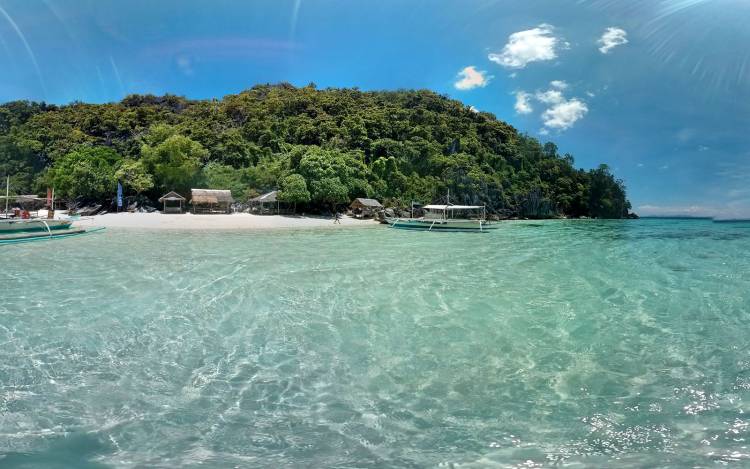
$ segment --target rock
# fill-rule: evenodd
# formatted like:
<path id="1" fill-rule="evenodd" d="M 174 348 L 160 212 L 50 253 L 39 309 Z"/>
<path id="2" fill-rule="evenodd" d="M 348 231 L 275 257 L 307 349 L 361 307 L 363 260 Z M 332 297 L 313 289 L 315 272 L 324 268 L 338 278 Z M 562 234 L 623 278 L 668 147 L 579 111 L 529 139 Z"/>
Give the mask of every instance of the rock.
<path id="1" fill-rule="evenodd" d="M 384 217 L 390 218 L 394 218 L 396 216 L 395 212 L 393 208 L 387 208 L 380 212 L 380 213 L 384 215 Z"/>

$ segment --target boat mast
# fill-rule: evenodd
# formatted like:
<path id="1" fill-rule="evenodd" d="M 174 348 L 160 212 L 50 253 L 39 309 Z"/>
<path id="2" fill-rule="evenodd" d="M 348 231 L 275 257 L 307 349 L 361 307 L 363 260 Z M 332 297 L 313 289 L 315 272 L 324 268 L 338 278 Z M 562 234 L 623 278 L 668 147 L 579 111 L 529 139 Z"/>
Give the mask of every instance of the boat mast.
<path id="1" fill-rule="evenodd" d="M 10 177 L 8 174 L 6 181 L 6 189 L 5 208 L 5 214 L 7 218 L 8 211 L 9 193 L 9 189 Z"/>
<path id="2" fill-rule="evenodd" d="M 447 191 L 446 206 L 444 212 L 444 217 L 447 221 L 448 217 L 447 212 L 448 211 L 448 207 L 450 204 L 450 191 L 449 187 Z"/>

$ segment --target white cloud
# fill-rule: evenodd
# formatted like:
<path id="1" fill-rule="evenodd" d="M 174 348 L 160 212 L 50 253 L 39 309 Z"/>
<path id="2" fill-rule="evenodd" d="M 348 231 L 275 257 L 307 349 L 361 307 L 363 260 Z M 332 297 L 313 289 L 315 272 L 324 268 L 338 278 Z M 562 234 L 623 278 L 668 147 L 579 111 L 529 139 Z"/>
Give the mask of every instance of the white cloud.
<path id="1" fill-rule="evenodd" d="M 533 110 L 532 101 L 543 104 L 546 108 L 541 115 L 543 128 L 538 132 L 542 135 L 547 135 L 552 131 L 563 131 L 570 128 L 588 112 L 588 108 L 585 102 L 578 98 L 566 98 L 562 91 L 569 86 L 563 81 L 555 80 L 550 83 L 550 88 L 546 90 L 539 90 L 532 94 L 521 90 L 515 93 L 516 100 L 515 109 L 518 114 L 530 114 Z"/>
<path id="2" fill-rule="evenodd" d="M 488 76 L 486 72 L 478 70 L 473 66 L 467 66 L 459 72 L 457 77 L 458 79 L 454 84 L 455 88 L 461 90 L 468 90 L 480 87 L 485 87 L 492 78 L 492 76 Z"/>
<path id="3" fill-rule="evenodd" d="M 600 46 L 599 51 L 604 54 L 608 54 L 613 49 L 618 46 L 623 45 L 628 43 L 627 34 L 625 30 L 615 27 L 608 27 L 597 42 Z"/>
<path id="4" fill-rule="evenodd" d="M 533 29 L 516 32 L 509 36 L 508 42 L 500 53 L 492 53 L 487 56 L 489 60 L 508 68 L 523 68 L 531 62 L 551 60 L 557 58 L 557 49 L 567 47 L 567 44 L 553 34 L 553 26 L 546 24 L 542 24 Z"/>
<path id="5" fill-rule="evenodd" d="M 537 100 L 545 104 L 555 104 L 563 102 L 565 98 L 561 92 L 562 91 L 556 90 L 551 89 L 546 91 L 541 92 L 537 92 L 535 96 Z"/>
<path id="6" fill-rule="evenodd" d="M 515 93 L 516 98 L 515 109 L 518 114 L 529 114 L 534 111 L 530 102 L 531 94 L 521 91 Z"/>
<path id="7" fill-rule="evenodd" d="M 550 82 L 550 86 L 557 89 L 562 90 L 567 89 L 568 85 L 565 81 L 559 80 L 554 80 Z"/>
<path id="8" fill-rule="evenodd" d="M 568 100 L 563 100 L 544 111 L 542 115 L 542 119 L 545 127 L 557 130 L 565 130 L 571 127 L 588 112 L 588 108 L 584 102 L 576 98 Z"/>

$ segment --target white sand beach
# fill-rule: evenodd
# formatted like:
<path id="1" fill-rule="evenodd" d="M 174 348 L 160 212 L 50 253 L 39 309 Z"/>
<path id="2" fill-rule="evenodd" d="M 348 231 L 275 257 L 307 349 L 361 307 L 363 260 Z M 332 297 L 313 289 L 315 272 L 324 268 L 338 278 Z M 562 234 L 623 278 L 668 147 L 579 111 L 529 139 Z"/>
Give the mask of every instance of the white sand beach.
<path id="1" fill-rule="evenodd" d="M 125 228 L 167 230 L 245 230 L 268 229 L 291 229 L 324 228 L 333 229 L 357 227 L 372 227 L 378 225 L 377 221 L 356 219 L 345 215 L 340 219 L 340 223 L 334 223 L 333 218 L 328 217 L 292 215 L 256 215 L 245 213 L 207 215 L 181 214 L 165 214 L 157 213 L 111 213 L 89 217 L 85 217 L 75 223 L 75 226 L 90 227 Z"/>

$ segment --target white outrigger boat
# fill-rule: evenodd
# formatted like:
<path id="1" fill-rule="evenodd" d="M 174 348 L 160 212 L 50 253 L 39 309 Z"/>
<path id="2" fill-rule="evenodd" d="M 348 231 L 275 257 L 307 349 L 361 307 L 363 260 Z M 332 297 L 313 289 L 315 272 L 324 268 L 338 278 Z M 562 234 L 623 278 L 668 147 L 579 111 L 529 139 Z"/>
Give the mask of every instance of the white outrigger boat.
<path id="1" fill-rule="evenodd" d="M 100 230 L 104 228 L 85 229 L 71 226 L 79 218 L 67 216 L 63 218 L 55 217 L 53 209 L 47 210 L 47 217 L 31 216 L 27 210 L 15 209 L 12 217 L 8 211 L 8 203 L 11 198 L 23 201 L 44 200 L 35 196 L 9 196 L 9 177 L 6 184 L 6 195 L 0 198 L 5 200 L 5 213 L 0 216 L 0 245 L 4 244 L 37 240 L 62 238 Z M 54 195 L 52 195 L 52 207 L 54 203 Z"/>
<path id="2" fill-rule="evenodd" d="M 474 206 L 445 204 L 447 205 L 427 205 L 421 208 L 425 211 L 424 216 L 419 218 L 387 218 L 386 220 L 392 228 L 425 231 L 479 232 L 485 232 L 498 226 L 486 220 L 486 206 Z"/>
<path id="3" fill-rule="evenodd" d="M 10 186 L 10 177 L 8 176 L 6 180 L 6 192 L 5 196 L 0 198 L 5 200 L 5 209 L 4 216 L 0 217 L 0 235 L 5 235 L 23 232 L 23 233 L 40 231 L 47 232 L 54 230 L 68 230 L 74 221 L 70 219 L 31 217 L 28 211 L 17 209 L 16 216 L 10 217 L 8 210 L 8 205 L 11 198 L 18 200 L 24 199 L 29 200 L 39 200 L 34 196 L 10 196 L 9 190 Z"/>
<path id="4" fill-rule="evenodd" d="M 29 218 L 30 219 L 16 218 L 10 218 L 6 219 L 0 219 L 0 234 L 7 234 L 21 232 L 36 232 L 41 231 L 48 232 L 52 230 L 62 230 L 71 228 L 73 220 L 59 219 Z"/>

